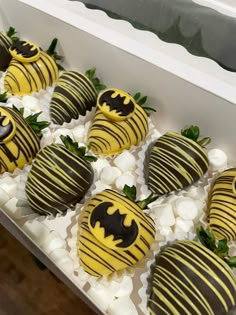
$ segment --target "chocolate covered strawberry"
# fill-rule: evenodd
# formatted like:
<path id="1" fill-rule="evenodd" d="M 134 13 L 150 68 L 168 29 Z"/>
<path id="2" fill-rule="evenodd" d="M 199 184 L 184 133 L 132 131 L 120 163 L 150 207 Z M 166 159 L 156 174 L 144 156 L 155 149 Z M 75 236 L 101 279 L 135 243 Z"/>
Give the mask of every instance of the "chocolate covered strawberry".
<path id="1" fill-rule="evenodd" d="M 19 111 L 17 108 L 11 108 L 4 106 L 0 106 L 0 174 L 6 172 L 13 172 L 17 168 L 23 168 L 26 164 L 30 164 L 40 149 L 40 143 L 41 133 L 42 129 L 48 127 L 49 123 L 45 121 L 36 121 L 41 113 L 36 113 L 24 118 L 23 115 L 24 111 L 22 107 Z M 3 100 L 5 93 L 0 95 L 0 99 Z"/>
<path id="2" fill-rule="evenodd" d="M 92 108 L 96 106 L 97 98 L 97 92 L 105 88 L 105 85 L 101 84 L 99 80 L 95 75 L 95 68 L 92 68 L 84 74 L 80 72 L 74 71 L 65 71 L 59 78 L 57 82 L 53 93 L 52 98 L 50 105 L 50 113 L 51 119 L 53 123 L 61 125 L 65 122 L 69 123 L 73 119 L 77 119 L 81 116 L 85 116 L 87 111 L 91 111 Z"/>
<path id="3" fill-rule="evenodd" d="M 16 32 L 14 28 L 12 27 L 10 27 L 8 31 L 6 33 L 4 32 L 0 32 L 0 71 L 5 71 L 9 65 L 10 62 L 12 58 L 11 53 L 10 55 L 9 48 L 11 47 L 14 42 L 18 41 L 18 38 L 15 36 Z"/>
<path id="4" fill-rule="evenodd" d="M 89 161 L 94 161 L 97 159 L 92 156 L 85 156 L 86 147 L 78 147 L 78 143 L 74 143 L 69 137 L 61 136 L 64 145 L 58 144 L 52 144 L 45 147 L 38 153 L 36 158 L 29 173 L 26 185 L 26 194 L 30 205 L 32 209 L 40 214 L 55 215 L 58 213 L 64 213 L 67 209 L 72 207 L 82 199 L 90 187 L 93 181 L 94 173 Z"/>
<path id="5" fill-rule="evenodd" d="M 218 176 L 213 184 L 212 188 L 210 192 L 209 201 L 209 226 L 212 231 L 218 239 L 236 240 L 236 168 L 232 168 L 224 171 Z"/>
<path id="6" fill-rule="evenodd" d="M 80 225 L 78 237 L 78 254 L 81 264 L 86 272 L 94 276 L 104 276 L 133 265 L 143 258 L 148 251 L 155 238 L 155 229 L 154 222 L 149 215 L 146 214 L 141 210 L 146 208 L 147 204 L 153 201 L 156 198 L 151 195 L 146 199 L 136 203 L 136 191 L 135 187 L 125 186 L 123 195 L 116 191 L 107 189 L 97 194 L 90 199 L 85 206 L 81 215 Z"/>
<path id="7" fill-rule="evenodd" d="M 197 181 L 207 172 L 209 165 L 208 157 L 204 146 L 211 140 L 208 138 L 199 139 L 199 127 L 193 126 L 187 129 L 182 130 L 181 134 L 174 132 L 168 132 L 158 139 L 151 148 L 148 158 L 147 165 L 148 163 L 147 182 L 148 186 L 151 191 L 159 195 L 162 195 L 178 189 L 182 189 Z"/>
<path id="8" fill-rule="evenodd" d="M 216 243 L 214 237 L 209 230 L 205 231 L 202 227 L 198 232 L 201 241 L 203 245 L 195 241 L 186 240 L 182 241 L 177 241 L 167 247 L 156 256 L 156 262 L 153 268 L 149 287 L 148 310 L 151 315 L 177 314 L 202 315 L 225 315 L 236 306 L 236 282 L 235 277 L 230 267 L 236 267 L 236 257 L 229 257 L 227 244 L 226 240 Z"/>

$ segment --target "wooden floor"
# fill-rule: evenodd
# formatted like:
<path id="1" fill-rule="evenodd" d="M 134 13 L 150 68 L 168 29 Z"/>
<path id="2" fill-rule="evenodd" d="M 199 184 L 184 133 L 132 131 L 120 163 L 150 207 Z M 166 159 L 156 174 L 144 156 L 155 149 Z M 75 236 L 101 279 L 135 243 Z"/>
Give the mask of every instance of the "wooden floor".
<path id="1" fill-rule="evenodd" d="M 31 254 L 12 236 L 0 225 L 0 315 L 95 315 L 95 313 L 90 309 L 62 283 L 47 270 L 41 271 L 33 260 Z"/>

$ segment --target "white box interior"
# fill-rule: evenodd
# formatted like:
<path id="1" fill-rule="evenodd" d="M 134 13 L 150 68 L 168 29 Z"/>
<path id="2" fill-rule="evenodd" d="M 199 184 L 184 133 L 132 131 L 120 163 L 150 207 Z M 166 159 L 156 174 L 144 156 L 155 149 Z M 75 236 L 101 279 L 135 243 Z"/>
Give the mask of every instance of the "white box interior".
<path id="1" fill-rule="evenodd" d="M 87 12 L 83 5 L 76 3 L 68 3 L 62 0 L 50 1 L 43 0 L 37 1 L 24 0 L 28 5 L 16 0 L 0 0 L 0 30 L 6 30 L 11 26 L 15 27 L 19 34 L 23 38 L 31 40 L 46 48 L 54 37 L 59 38 L 59 53 L 65 56 L 65 68 L 83 71 L 93 66 L 97 67 L 97 73 L 107 85 L 117 87 L 132 93 L 139 91 L 149 96 L 149 104 L 155 107 L 157 111 L 153 120 L 158 128 L 162 132 L 169 130 L 179 131 L 187 125 L 193 124 L 200 126 L 203 135 L 210 136 L 212 140 L 211 147 L 218 147 L 224 150 L 231 159 L 235 160 L 236 148 L 234 144 L 236 129 L 235 119 L 236 115 L 236 74 L 225 71 L 212 61 L 191 56 L 180 46 L 163 43 L 155 36 L 147 32 L 135 31 L 127 22 L 113 21 L 100 12 Z"/>

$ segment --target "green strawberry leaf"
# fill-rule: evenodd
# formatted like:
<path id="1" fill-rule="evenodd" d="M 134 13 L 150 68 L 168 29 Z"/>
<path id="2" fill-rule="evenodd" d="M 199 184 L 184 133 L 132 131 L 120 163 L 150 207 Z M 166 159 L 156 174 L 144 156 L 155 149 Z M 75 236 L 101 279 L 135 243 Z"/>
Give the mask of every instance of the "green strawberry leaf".
<path id="1" fill-rule="evenodd" d="M 13 109 L 18 112 L 23 116 L 24 116 L 24 108 L 22 107 L 18 109 L 13 103 Z"/>
<path id="2" fill-rule="evenodd" d="M 98 159 L 94 156 L 85 155 L 84 158 L 86 160 L 89 162 L 96 162 L 97 160 Z"/>
<path id="3" fill-rule="evenodd" d="M 79 148 L 78 142 L 73 142 L 73 140 L 67 135 L 68 136 L 61 135 L 60 138 L 62 141 L 67 150 L 79 157 L 81 157 L 90 162 L 94 162 L 98 159 L 96 157 L 87 155 L 86 156 L 87 150 L 85 146 L 80 146 Z"/>
<path id="4" fill-rule="evenodd" d="M 135 202 L 137 203 L 137 204 L 142 210 L 147 208 L 148 204 L 149 204 L 155 201 L 158 197 L 158 196 L 153 194 L 152 192 L 148 197 L 143 200 Z"/>
<path id="5" fill-rule="evenodd" d="M 211 138 L 210 137 L 206 137 L 199 139 L 200 134 L 200 130 L 198 126 L 195 126 L 193 125 L 185 129 L 182 129 L 181 131 L 181 135 L 185 136 L 185 137 L 190 139 L 196 142 L 202 147 L 204 147 L 211 142 Z"/>
<path id="6" fill-rule="evenodd" d="M 236 256 L 233 256 L 229 258 L 224 261 L 232 268 L 236 268 Z"/>
<path id="7" fill-rule="evenodd" d="M 226 239 L 220 240 L 217 242 L 213 234 L 210 230 L 209 228 L 205 229 L 201 226 L 197 228 L 197 234 L 200 241 L 203 245 L 212 251 L 219 257 L 223 259 L 231 268 L 236 268 L 236 256 L 229 257 L 229 248 Z"/>
<path id="8" fill-rule="evenodd" d="M 216 248 L 216 242 L 215 238 L 213 234 L 210 230 L 209 228 L 205 229 L 201 226 L 197 228 L 197 235 L 201 243 L 206 247 L 214 252 Z"/>
<path id="9" fill-rule="evenodd" d="M 147 208 L 148 204 L 154 201 L 158 198 L 158 196 L 151 193 L 148 197 L 143 200 L 139 201 L 136 200 L 137 195 L 137 191 L 135 186 L 129 187 L 131 186 L 125 185 L 123 189 L 123 192 L 128 199 L 136 203 L 142 210 Z"/>
<path id="10" fill-rule="evenodd" d="M 64 56 L 58 55 L 57 51 L 56 53 L 56 48 L 58 41 L 58 39 L 56 38 L 54 38 L 49 46 L 49 47 L 46 51 L 46 53 L 54 59 L 57 65 L 59 71 L 60 70 L 64 70 L 64 69 L 60 62 L 59 64 L 57 61 L 63 62 L 64 58 Z"/>
<path id="11" fill-rule="evenodd" d="M 211 138 L 209 137 L 205 137 L 197 141 L 197 142 L 200 146 L 205 147 L 211 142 Z"/>
<path id="12" fill-rule="evenodd" d="M 219 240 L 216 248 L 214 252 L 219 256 L 219 257 L 224 258 L 228 256 L 229 249 L 227 244 L 227 240 L 225 239 L 221 240 Z"/>
<path id="13" fill-rule="evenodd" d="M 146 103 L 147 99 L 147 96 L 145 96 L 141 97 L 138 101 L 138 104 L 141 106 Z"/>
<path id="14" fill-rule="evenodd" d="M 181 134 L 186 137 L 195 141 L 197 141 L 198 138 L 200 134 L 200 130 L 198 126 L 193 126 L 193 125 L 188 128 L 184 129 L 181 130 Z"/>
<path id="15" fill-rule="evenodd" d="M 106 89 L 106 85 L 102 84 L 99 79 L 100 78 L 96 77 L 95 78 L 96 68 L 94 67 L 90 69 L 85 72 L 85 76 L 92 82 L 97 92 L 99 92 L 105 89 Z"/>
<path id="16" fill-rule="evenodd" d="M 136 187 L 134 186 L 131 187 L 125 184 L 124 189 L 123 187 L 123 192 L 128 199 L 135 202 L 136 200 L 136 193 L 137 195 Z"/>
<path id="17" fill-rule="evenodd" d="M 6 34 L 7 34 L 7 35 L 12 41 L 14 43 L 20 40 L 19 39 L 17 36 L 14 35 L 17 33 L 15 29 L 16 28 L 10 27 Z"/>
<path id="18" fill-rule="evenodd" d="M 8 99 L 7 92 L 3 92 L 5 93 L 0 94 L 0 102 L 2 103 L 6 103 Z"/>
<path id="19" fill-rule="evenodd" d="M 42 112 L 37 112 L 39 113 L 32 114 L 26 117 L 24 117 L 24 108 L 19 108 L 19 109 L 13 105 L 13 109 L 21 114 L 25 120 L 30 126 L 38 137 L 41 138 L 42 136 L 42 130 L 46 128 L 50 125 L 50 123 L 46 121 L 37 121 L 38 118 Z"/>
<path id="20" fill-rule="evenodd" d="M 141 97 L 141 93 L 139 92 L 137 92 L 133 97 L 136 103 L 138 103 L 138 101 Z"/>
<path id="21" fill-rule="evenodd" d="M 146 106 L 142 106 L 147 102 L 147 96 L 143 96 L 140 92 L 137 92 L 133 97 L 134 101 L 135 99 L 136 104 L 140 105 L 144 110 L 149 117 L 151 113 L 152 112 L 156 112 L 156 110 L 154 108 Z"/>
<path id="22" fill-rule="evenodd" d="M 47 50 L 46 51 L 47 54 L 51 56 L 54 56 L 56 47 L 58 42 L 58 39 L 56 38 L 54 38 L 50 44 Z"/>

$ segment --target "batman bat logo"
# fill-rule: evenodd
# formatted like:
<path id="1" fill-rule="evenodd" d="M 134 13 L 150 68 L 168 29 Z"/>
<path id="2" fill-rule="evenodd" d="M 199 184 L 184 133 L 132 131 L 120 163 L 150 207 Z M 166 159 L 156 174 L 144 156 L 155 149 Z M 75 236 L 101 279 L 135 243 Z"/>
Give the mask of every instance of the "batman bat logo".
<path id="1" fill-rule="evenodd" d="M 40 54 L 40 50 L 39 47 L 28 41 L 18 41 L 12 45 L 10 49 L 10 52 L 13 57 L 19 61 L 24 62 L 31 62 L 37 60 Z"/>
<path id="2" fill-rule="evenodd" d="M 103 107 L 107 107 L 106 111 L 111 112 L 109 113 L 115 115 L 126 118 L 131 115 L 135 110 L 135 102 L 130 95 L 120 90 L 115 89 L 111 89 L 102 93 L 99 98 L 98 103 L 101 110 L 103 111 Z"/>
<path id="3" fill-rule="evenodd" d="M 96 206 L 90 216 L 90 225 L 93 230 L 92 232 L 95 236 L 100 235 L 99 240 L 108 247 L 113 248 L 117 247 L 121 249 L 125 249 L 131 245 L 135 242 L 139 234 L 139 228 L 137 224 L 133 218 L 129 218 L 129 225 L 125 222 L 129 214 L 128 210 L 121 206 L 121 208 L 117 210 L 117 205 L 115 205 L 111 202 L 103 202 Z M 112 210 L 112 214 L 109 214 L 109 210 Z M 127 213 L 120 213 L 125 212 Z"/>
<path id="4" fill-rule="evenodd" d="M 12 121 L 6 115 L 2 115 L 2 113 L 1 112 L 0 121 L 0 142 L 8 142 L 6 141 L 11 139 L 9 138 L 13 135 L 14 131 L 14 126 Z M 8 118 L 8 123 L 5 125 L 3 125 L 5 120 L 5 123 Z"/>

